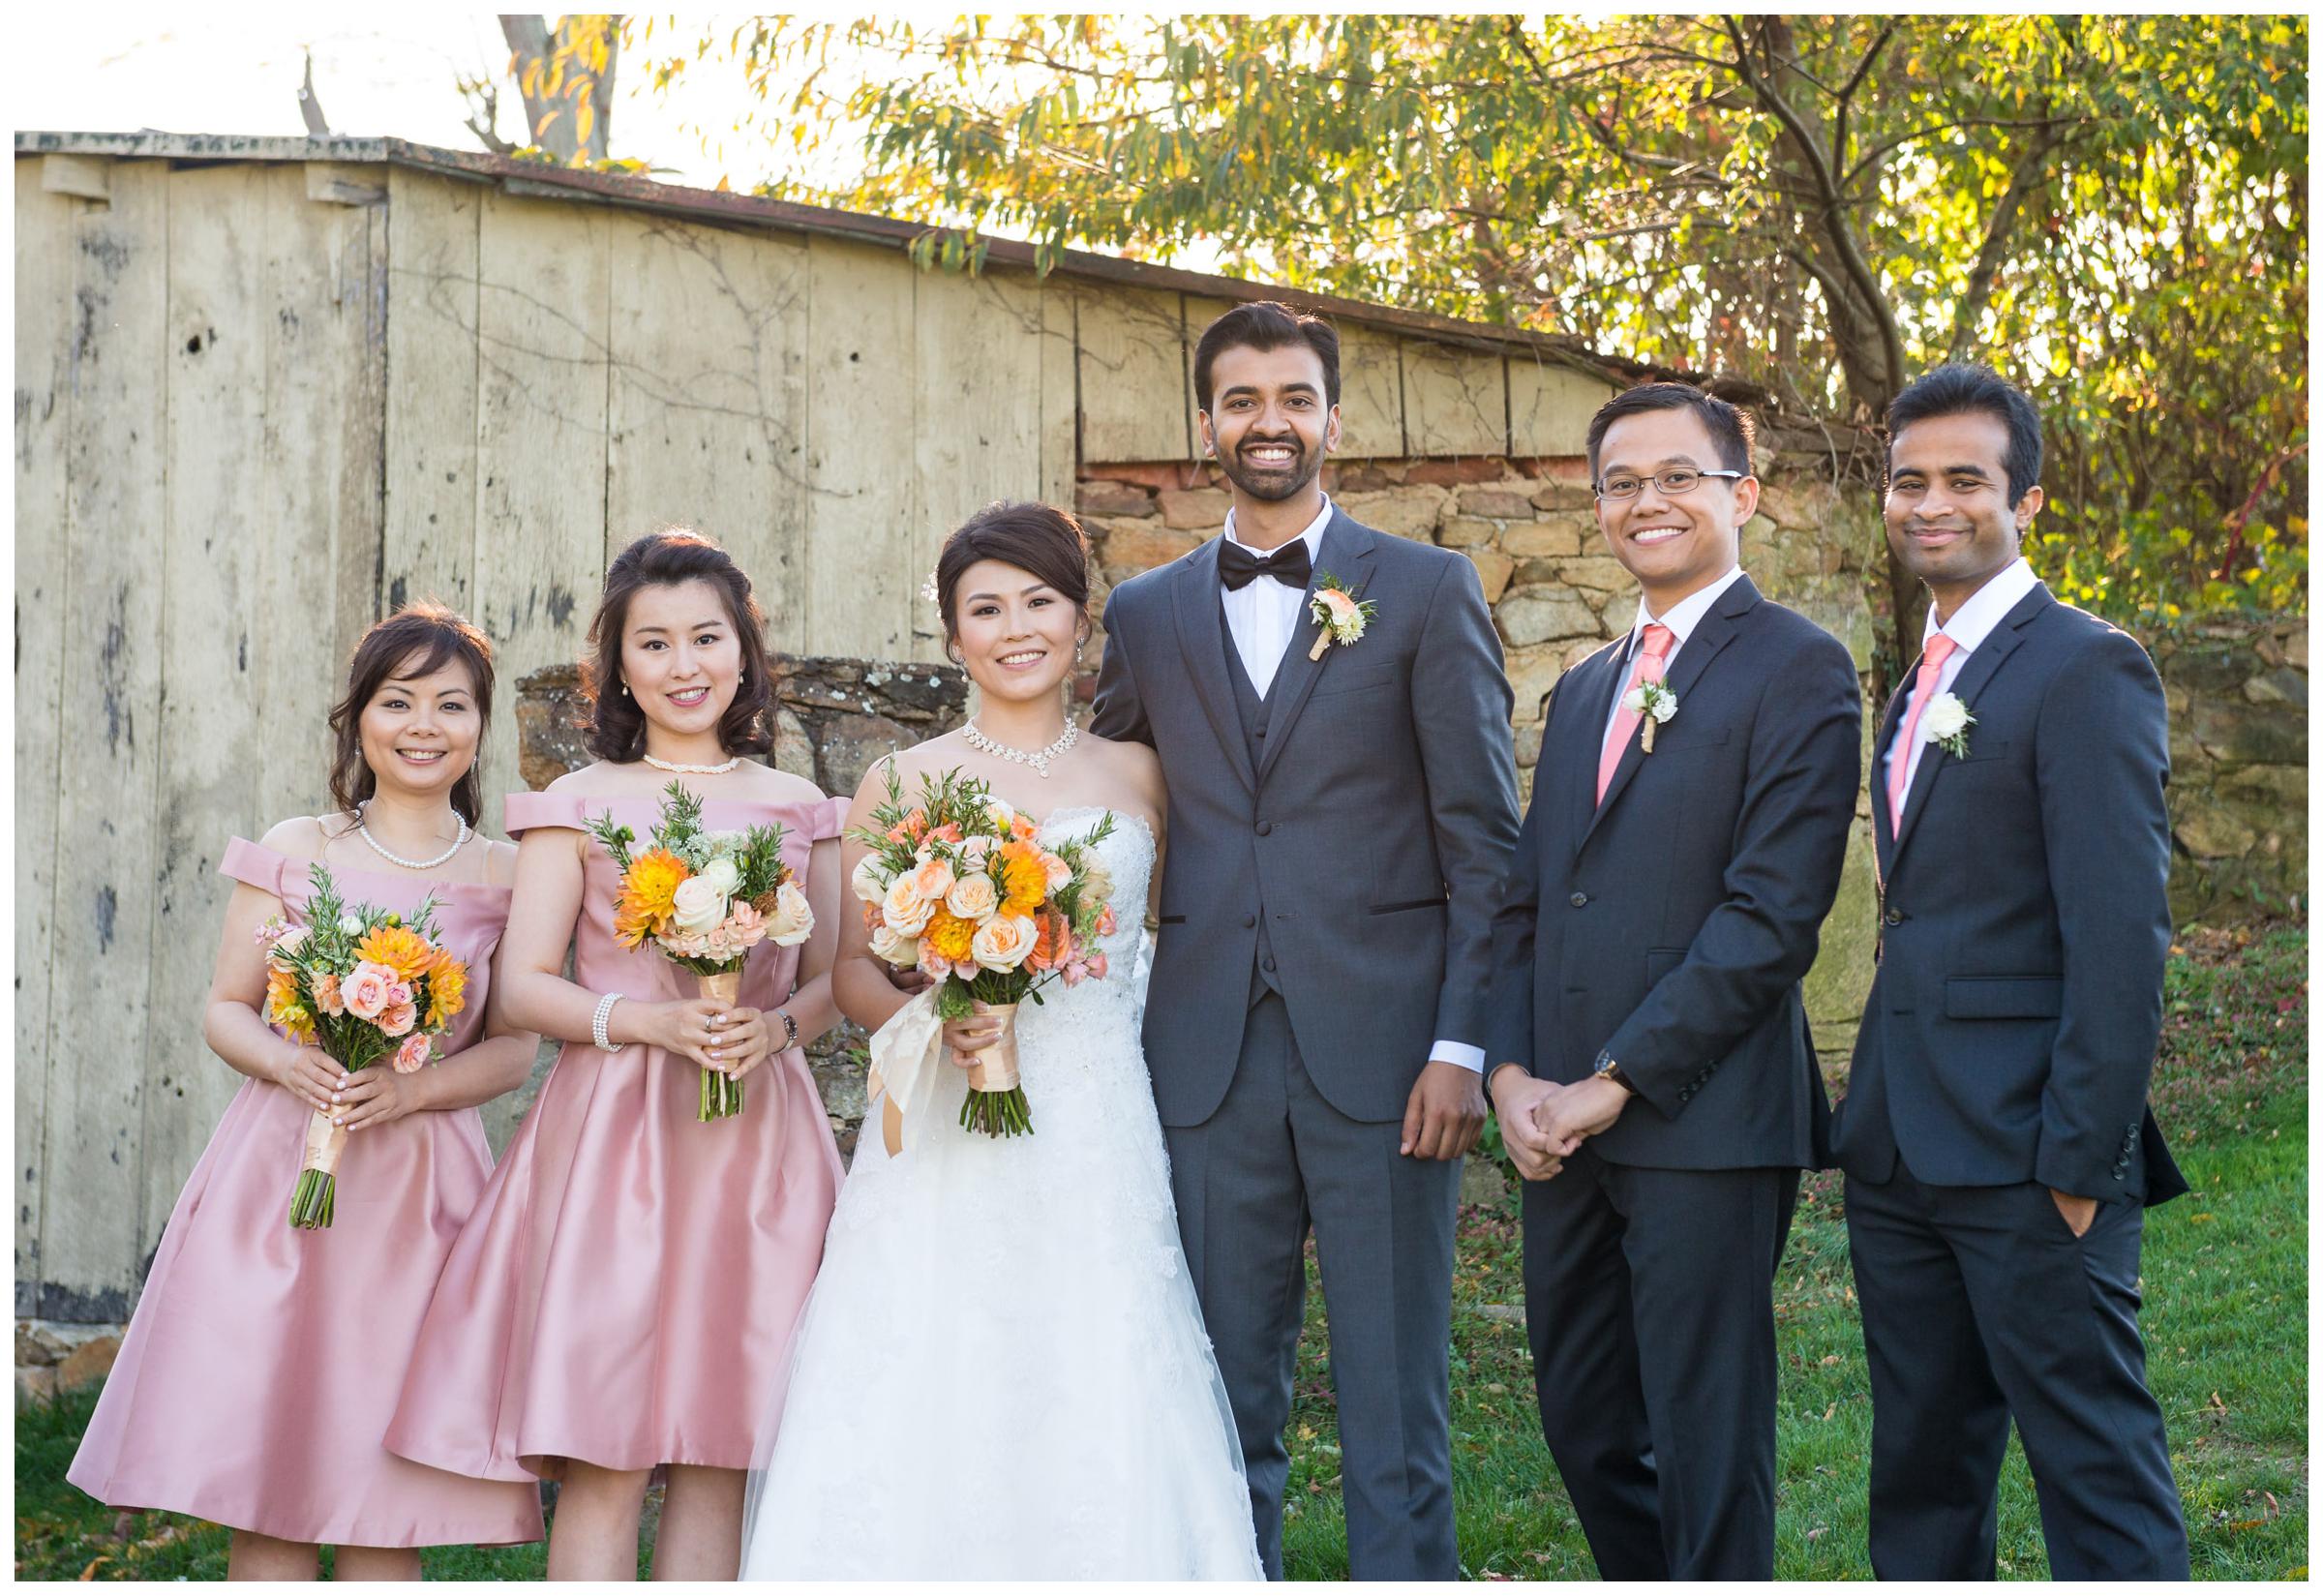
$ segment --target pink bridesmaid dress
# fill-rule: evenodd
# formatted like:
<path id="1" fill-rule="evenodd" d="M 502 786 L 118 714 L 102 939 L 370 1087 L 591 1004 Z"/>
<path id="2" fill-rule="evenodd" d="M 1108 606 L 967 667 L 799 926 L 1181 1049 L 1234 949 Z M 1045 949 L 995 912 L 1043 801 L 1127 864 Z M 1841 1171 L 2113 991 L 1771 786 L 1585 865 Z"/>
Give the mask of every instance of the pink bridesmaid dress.
<path id="1" fill-rule="evenodd" d="M 641 1044 L 608 1054 L 586 1040 L 566 1043 L 443 1271 L 386 1444 L 401 1456 L 462 1474 L 504 1482 L 561 1477 L 567 1459 L 621 1471 L 670 1462 L 744 1469 L 752 1463 L 755 1426 L 781 1387 L 792 1331 L 819 1264 L 842 1165 L 802 1051 L 778 1052 L 747 1076 L 740 1115 L 698 1124 L 698 1065 Z M 646 1003 L 694 996 L 695 979 L 649 948 L 622 949 L 612 928 L 618 870 L 592 840 L 575 940 L 578 984 Z M 803 881 L 812 842 L 839 834 L 842 801 L 776 805 L 709 798 L 704 824 L 720 830 L 777 821 L 786 828 L 783 857 Z M 568 828 L 610 809 L 644 837 L 660 800 L 522 793 L 506 798 L 506 828 Z M 745 963 L 740 1002 L 770 1012 L 791 994 L 801 949 L 760 944 Z"/>
<path id="2" fill-rule="evenodd" d="M 380 1444 L 440 1273 L 493 1168 L 478 1109 L 417 1113 L 351 1135 L 339 1165 L 334 1225 L 296 1231 L 287 1221 L 311 1109 L 276 1083 L 245 1078 L 183 1189 L 162 1238 L 123 1345 L 67 1479 L 114 1508 L 164 1509 L 292 1542 L 385 1548 L 539 1541 L 544 1527 L 534 1489 L 471 1479 L 395 1457 Z M 448 1055 L 480 1039 L 493 953 L 506 924 L 509 890 L 332 866 L 346 898 L 410 913 L 432 889 L 438 931 L 469 969 L 465 1008 L 439 1048 Z M 280 897 L 287 919 L 304 922 L 310 866 L 236 837 L 227 846 L 220 872 Z"/>

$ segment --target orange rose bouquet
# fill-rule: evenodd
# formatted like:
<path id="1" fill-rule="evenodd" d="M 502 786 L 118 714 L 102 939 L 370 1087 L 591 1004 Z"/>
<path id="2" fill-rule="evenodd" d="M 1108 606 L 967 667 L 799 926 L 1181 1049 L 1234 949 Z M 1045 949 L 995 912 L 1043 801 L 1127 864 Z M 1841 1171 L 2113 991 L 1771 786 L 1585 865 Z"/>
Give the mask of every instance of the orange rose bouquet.
<path id="1" fill-rule="evenodd" d="M 920 801 L 907 805 L 899 778 L 890 767 L 886 802 L 873 808 L 871 825 L 853 833 L 870 850 L 852 875 L 851 888 L 862 902 L 873 953 L 893 967 L 918 969 L 940 981 L 935 993 L 936 1016 L 949 1023 L 980 1012 L 1001 1014 L 1005 1029 L 995 1045 L 977 1054 L 959 1125 L 997 1137 L 1030 1132 L 1031 1122 L 1017 1069 L 1013 1022 L 1017 1006 L 1054 979 L 1071 985 L 1108 973 L 1098 939 L 1113 932 L 1112 884 L 1093 845 L 1111 833 L 1114 818 L 1107 813 L 1086 836 L 1042 847 L 1036 823 L 991 796 L 987 783 L 952 772 L 923 776 Z"/>
<path id="2" fill-rule="evenodd" d="M 349 1071 L 387 1063 L 400 1072 L 412 1072 L 434 1060 L 434 1039 L 445 1033 L 465 1006 L 467 967 L 438 943 L 432 896 L 409 918 L 366 904 L 345 904 L 326 865 L 315 862 L 305 924 L 292 925 L 276 916 L 260 925 L 256 936 L 268 963 L 263 1017 L 295 1041 L 315 1045 Z M 318 1109 L 308 1122 L 304 1159 L 289 1212 L 290 1226 L 303 1229 L 330 1227 L 335 1210 L 335 1169 L 349 1134 Z"/>
<path id="3" fill-rule="evenodd" d="M 666 957 L 697 976 L 701 994 L 735 1006 L 747 952 L 763 941 L 786 948 L 802 942 L 813 932 L 814 917 L 803 889 L 780 857 L 786 829 L 777 823 L 752 827 L 746 831 L 710 831 L 702 824 L 702 799 L 675 780 L 668 786 L 648 851 L 632 854 L 635 832 L 603 814 L 588 822 L 589 830 L 604 845 L 621 873 L 615 918 L 616 938 L 630 949 L 650 941 Z M 705 1123 L 742 1111 L 743 1082 L 705 1067 L 701 1075 L 697 1120 Z"/>

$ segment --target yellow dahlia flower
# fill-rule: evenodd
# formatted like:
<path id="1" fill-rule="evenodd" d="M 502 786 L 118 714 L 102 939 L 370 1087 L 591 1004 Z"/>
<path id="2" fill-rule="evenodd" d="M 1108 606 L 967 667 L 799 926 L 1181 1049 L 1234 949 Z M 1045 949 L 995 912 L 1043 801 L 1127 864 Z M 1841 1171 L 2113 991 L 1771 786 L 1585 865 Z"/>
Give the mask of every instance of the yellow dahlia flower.
<path id="1" fill-rule="evenodd" d="M 370 932 L 355 948 L 357 957 L 394 970 L 399 980 L 408 982 L 429 970 L 437 958 L 437 951 L 427 941 L 409 928 L 398 925 L 381 924 Z"/>

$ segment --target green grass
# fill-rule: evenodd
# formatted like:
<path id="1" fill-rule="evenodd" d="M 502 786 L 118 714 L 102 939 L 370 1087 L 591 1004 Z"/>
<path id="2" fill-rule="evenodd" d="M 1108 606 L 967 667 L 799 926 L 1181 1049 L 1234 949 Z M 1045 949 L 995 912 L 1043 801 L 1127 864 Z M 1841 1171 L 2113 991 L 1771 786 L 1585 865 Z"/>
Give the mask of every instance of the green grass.
<path id="1" fill-rule="evenodd" d="M 2194 936 L 2171 965 L 2156 1108 L 2195 1191 L 2149 1216 L 2144 1257 L 2149 1373 L 2165 1413 L 2199 1579 L 2303 1578 L 2307 1554 L 2307 932 L 2299 926 L 2260 933 Z M 1465 1572 L 1486 1579 L 1594 1578 L 1595 1569 L 1539 1430 L 1523 1325 L 1486 1310 L 1523 1304 L 1514 1193 L 1504 1206 L 1464 1211 L 1455 1291 L 1453 1409 L 1456 1511 Z M 1836 1175 L 1806 1181 L 1778 1286 L 1778 1344 L 1783 1362 L 1778 1440 L 1778 1578 L 1866 1578 L 1864 1487 L 1871 1414 Z M 96 1399 L 86 1392 L 16 1416 L 17 1577 L 31 1579 L 222 1578 L 226 1532 L 172 1514 L 133 1515 L 117 1538 L 116 1517 L 62 1479 Z M 1293 1579 L 1347 1576 L 1322 1298 L 1312 1283 L 1292 1417 L 1285 1564 Z M 2000 1555 L 2004 1577 L 2046 1577 L 2032 1484 L 2013 1441 L 2001 1491 Z M 432 1579 L 540 1579 L 545 1561 L 537 1546 L 490 1551 L 449 1547 L 423 1554 Z"/>

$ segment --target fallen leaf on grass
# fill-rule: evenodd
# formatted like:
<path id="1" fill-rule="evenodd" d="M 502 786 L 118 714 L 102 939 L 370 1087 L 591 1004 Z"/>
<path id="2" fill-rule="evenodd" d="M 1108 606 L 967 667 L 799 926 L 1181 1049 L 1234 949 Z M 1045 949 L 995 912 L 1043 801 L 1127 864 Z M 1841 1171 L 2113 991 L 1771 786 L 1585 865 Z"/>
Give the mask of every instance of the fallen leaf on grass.
<path id="1" fill-rule="evenodd" d="M 98 1568 L 112 1561 L 110 1555 L 100 1555 L 91 1561 L 77 1576 L 77 1581 L 82 1582 L 93 1581 Z"/>

